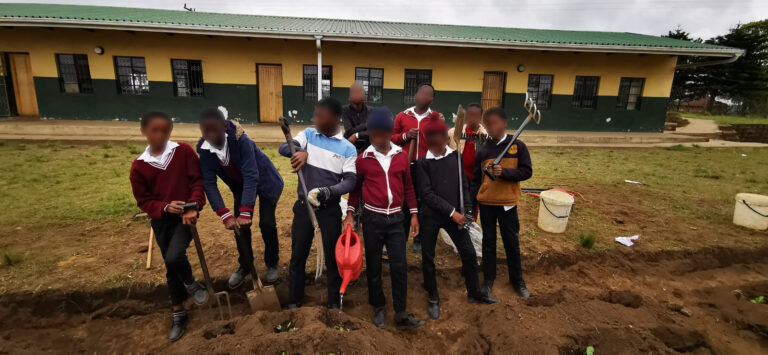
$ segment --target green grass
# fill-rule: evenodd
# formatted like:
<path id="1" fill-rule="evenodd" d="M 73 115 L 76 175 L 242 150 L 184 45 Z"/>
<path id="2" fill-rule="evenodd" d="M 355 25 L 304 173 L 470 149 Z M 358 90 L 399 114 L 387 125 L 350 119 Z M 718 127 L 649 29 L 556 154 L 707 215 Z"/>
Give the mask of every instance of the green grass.
<path id="1" fill-rule="evenodd" d="M 588 249 L 593 249 L 596 241 L 597 237 L 596 233 L 592 232 L 582 232 L 578 235 L 578 239 L 579 243 L 583 248 Z"/>
<path id="2" fill-rule="evenodd" d="M 764 117 L 746 117 L 726 115 L 712 115 L 708 114 L 688 113 L 681 113 L 682 118 L 689 118 L 706 119 L 713 120 L 719 124 L 768 124 L 768 118 Z"/>

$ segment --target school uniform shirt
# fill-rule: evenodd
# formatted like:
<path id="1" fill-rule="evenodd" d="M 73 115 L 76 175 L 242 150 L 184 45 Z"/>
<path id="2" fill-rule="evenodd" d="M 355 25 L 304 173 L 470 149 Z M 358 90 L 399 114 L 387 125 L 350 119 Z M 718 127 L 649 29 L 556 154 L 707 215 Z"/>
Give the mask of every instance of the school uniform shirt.
<path id="1" fill-rule="evenodd" d="M 414 156 L 414 161 L 419 159 L 425 156 L 428 150 L 426 140 L 423 131 L 424 124 L 428 121 L 424 119 L 433 112 L 431 108 L 420 115 L 415 112 L 415 106 L 402 111 L 395 118 L 393 135 L 391 141 L 402 147 L 407 154 L 411 144 L 416 144 Z M 419 132 L 415 142 L 406 138 L 406 133 L 410 130 L 418 127 Z"/>
<path id="2" fill-rule="evenodd" d="M 156 220 L 161 219 L 166 215 L 165 209 L 171 201 L 197 202 L 201 209 L 206 201 L 204 192 L 199 160 L 192 147 L 187 143 L 168 141 L 162 154 L 155 156 L 151 156 L 149 145 L 145 150 L 132 164 L 129 176 L 134 196 L 140 209 L 146 213 L 150 219 Z"/>
<path id="3" fill-rule="evenodd" d="M 319 132 L 314 128 L 307 128 L 293 137 L 293 143 L 297 151 L 304 151 L 308 153 L 308 158 L 302 170 L 306 181 L 307 191 L 321 187 L 329 187 L 333 199 L 337 199 L 353 190 L 356 184 L 356 177 L 355 160 L 357 155 L 355 147 L 339 132 L 332 136 L 327 136 Z M 287 158 L 291 156 L 290 149 L 286 142 L 279 147 L 279 153 Z M 300 184 L 297 188 L 300 197 L 305 197 Z"/>
<path id="4" fill-rule="evenodd" d="M 422 214 L 426 216 L 433 215 L 445 217 L 451 217 L 454 212 L 462 207 L 459 192 L 459 172 L 458 153 L 446 145 L 445 152 L 441 155 L 435 155 L 429 150 L 424 157 L 417 162 L 416 177 L 418 191 L 422 204 Z M 469 184 L 467 179 L 462 179 L 461 193 L 463 193 L 465 211 L 472 211 L 472 200 L 469 194 Z"/>
<path id="5" fill-rule="evenodd" d="M 356 158 L 357 181 L 356 188 L 350 193 L 347 210 L 354 212 L 362 198 L 363 208 L 372 212 L 384 215 L 392 215 L 402 211 L 403 200 L 405 200 L 410 214 L 418 213 L 417 204 L 407 154 L 403 152 L 403 149 L 390 142 L 390 150 L 385 154 L 381 153 L 371 145 Z"/>
<path id="6" fill-rule="evenodd" d="M 482 124 L 478 125 L 478 129 L 474 131 L 467 125 L 465 123 L 463 131 L 462 138 L 459 142 L 454 142 L 454 133 L 455 127 L 450 129 L 448 134 L 450 138 L 449 145 L 452 149 L 461 151 L 464 167 L 465 176 L 471 181 L 473 176 L 474 160 L 479 140 L 484 142 L 487 138 L 487 133 Z"/>
<path id="7" fill-rule="evenodd" d="M 526 145 L 519 138 L 505 153 L 504 151 L 512 136 L 506 135 L 499 141 L 490 140 L 479 148 L 475 157 L 472 182 L 470 186 L 471 195 L 476 197 L 477 202 L 485 205 L 504 206 L 506 211 L 519 204 L 521 193 L 520 182 L 529 179 L 532 175 L 532 166 L 530 156 Z M 489 178 L 482 171 L 485 166 L 493 162 L 502 151 L 504 154 L 500 163 L 503 173 L 494 181 Z"/>
<path id="8" fill-rule="evenodd" d="M 200 156 L 201 169 L 205 191 L 212 208 L 223 222 L 234 217 L 223 201 L 222 197 L 218 188 L 217 177 L 221 179 L 227 185 L 234 195 L 240 197 L 239 217 L 252 218 L 256 196 L 276 203 L 281 195 L 284 184 L 281 176 L 272 162 L 255 144 L 245 133 L 239 125 L 231 121 L 227 121 L 227 128 L 223 146 L 217 147 L 201 138 L 197 145 L 197 151 Z"/>

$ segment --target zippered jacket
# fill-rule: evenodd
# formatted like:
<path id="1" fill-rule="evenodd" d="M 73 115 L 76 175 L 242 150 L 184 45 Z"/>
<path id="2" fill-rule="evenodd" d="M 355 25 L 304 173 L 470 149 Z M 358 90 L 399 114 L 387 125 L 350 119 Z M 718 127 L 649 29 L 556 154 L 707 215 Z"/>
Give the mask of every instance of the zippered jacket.
<path id="1" fill-rule="evenodd" d="M 357 182 L 355 189 L 349 194 L 348 211 L 354 212 L 361 200 L 365 209 L 379 214 L 390 215 L 398 213 L 402 211 L 403 199 L 406 203 L 410 214 L 418 213 L 417 203 L 406 151 L 393 145 L 391 153 L 391 162 L 386 170 L 376 157 L 373 146 L 369 146 L 366 150 L 361 153 L 356 160 Z"/>

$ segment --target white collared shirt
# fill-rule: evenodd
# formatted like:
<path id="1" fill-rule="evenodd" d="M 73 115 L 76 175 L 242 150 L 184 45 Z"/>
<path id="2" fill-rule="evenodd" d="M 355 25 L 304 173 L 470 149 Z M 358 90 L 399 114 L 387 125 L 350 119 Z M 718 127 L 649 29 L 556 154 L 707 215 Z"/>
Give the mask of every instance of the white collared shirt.
<path id="1" fill-rule="evenodd" d="M 207 150 L 215 154 L 220 162 L 224 166 L 228 166 L 229 164 L 228 138 L 228 134 L 226 132 L 223 146 L 220 148 L 216 147 L 208 141 L 206 139 L 200 147 L 200 149 Z"/>
<path id="2" fill-rule="evenodd" d="M 137 159 L 145 162 L 161 170 L 165 170 L 172 159 L 174 151 L 179 145 L 178 143 L 169 140 L 166 144 L 163 152 L 159 155 L 152 155 L 150 152 L 150 146 L 148 145 L 145 150 Z"/>
<path id="3" fill-rule="evenodd" d="M 375 158 L 380 164 L 384 172 L 387 185 L 388 204 L 387 209 L 390 208 L 393 201 L 393 197 L 392 192 L 389 185 L 389 179 L 388 170 L 391 164 L 394 155 L 395 155 L 403 149 L 390 141 L 390 150 L 385 154 L 380 152 L 372 145 L 365 149 L 368 152 L 372 152 Z"/>
<path id="4" fill-rule="evenodd" d="M 430 159 L 439 160 L 445 157 L 455 151 L 448 146 L 446 146 L 445 149 L 445 153 L 441 155 L 437 156 L 438 155 L 433 154 L 431 150 L 428 150 L 426 154 L 426 159 Z"/>
<path id="5" fill-rule="evenodd" d="M 417 126 L 418 128 L 418 123 L 432 113 L 432 112 L 431 108 L 428 108 L 423 114 L 419 115 L 415 110 L 415 106 L 414 106 L 404 110 L 407 112 L 411 112 L 417 120 Z M 408 132 L 404 132 L 402 136 L 403 140 L 406 140 L 406 133 Z M 417 141 L 418 143 L 418 139 L 417 137 Z"/>

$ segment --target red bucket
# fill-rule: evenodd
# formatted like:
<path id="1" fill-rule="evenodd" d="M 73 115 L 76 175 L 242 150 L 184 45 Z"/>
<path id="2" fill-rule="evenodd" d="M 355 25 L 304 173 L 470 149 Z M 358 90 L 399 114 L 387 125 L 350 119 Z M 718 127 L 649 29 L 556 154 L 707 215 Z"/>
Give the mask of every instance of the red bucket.
<path id="1" fill-rule="evenodd" d="M 361 241 L 358 235 L 352 231 L 352 226 L 348 224 L 346 229 L 338 239 L 336 245 L 335 253 L 338 270 L 343 280 L 340 289 L 340 293 L 344 294 L 347 286 L 350 282 L 357 279 L 361 273 L 362 269 L 362 248 Z"/>

